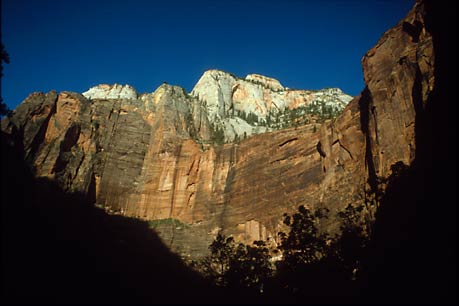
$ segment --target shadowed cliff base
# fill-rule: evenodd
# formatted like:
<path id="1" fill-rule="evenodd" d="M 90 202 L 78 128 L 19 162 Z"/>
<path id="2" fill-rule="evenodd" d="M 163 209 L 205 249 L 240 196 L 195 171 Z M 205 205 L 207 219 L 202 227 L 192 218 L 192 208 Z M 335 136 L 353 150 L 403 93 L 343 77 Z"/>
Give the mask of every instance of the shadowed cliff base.
<path id="1" fill-rule="evenodd" d="M 108 215 L 102 210 L 92 207 L 83 195 L 63 193 L 54 183 L 46 179 L 34 179 L 22 161 L 22 157 L 5 143 L 2 133 L 2 295 L 2 302 L 64 303 L 69 302 L 153 303 L 196 302 L 214 302 L 217 291 L 197 274 L 187 268 L 177 255 L 170 252 L 144 221 L 118 216 Z"/>

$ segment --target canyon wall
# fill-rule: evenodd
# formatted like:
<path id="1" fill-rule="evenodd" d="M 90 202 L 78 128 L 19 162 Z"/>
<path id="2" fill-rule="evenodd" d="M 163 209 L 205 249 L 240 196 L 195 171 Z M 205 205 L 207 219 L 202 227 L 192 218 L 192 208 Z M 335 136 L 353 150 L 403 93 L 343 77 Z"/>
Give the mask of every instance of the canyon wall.
<path id="1" fill-rule="evenodd" d="M 66 191 L 83 193 L 96 204 L 109 212 L 149 220 L 170 247 L 180 253 L 194 257 L 205 255 L 208 245 L 219 231 L 236 236 L 237 240 L 249 243 L 258 239 L 268 239 L 275 245 L 278 231 L 282 229 L 282 214 L 294 212 L 299 205 L 328 208 L 332 215 L 349 204 L 365 204 L 369 215 L 374 211 L 373 196 L 384 187 L 382 183 L 391 173 L 391 165 L 401 161 L 408 166 L 415 158 L 416 115 L 423 111 L 434 84 L 432 38 L 424 26 L 424 5 L 418 2 L 404 19 L 383 35 L 377 44 L 362 59 L 366 87 L 358 97 L 351 98 L 337 89 L 314 91 L 291 90 L 282 86 L 277 80 L 253 74 L 241 79 L 223 71 L 212 70 L 205 73 L 189 95 L 181 87 L 163 84 L 153 93 L 140 95 L 130 86 L 99 85 L 82 94 L 67 92 L 32 93 L 10 116 L 2 121 L 2 130 L 8 134 L 10 143 L 20 149 L 38 177 L 46 177 L 56 181 Z M 340 115 L 332 119 L 274 128 L 246 120 L 250 112 L 265 121 L 268 115 L 320 103 L 340 109 Z M 333 232 L 339 226 L 334 218 L 323 221 L 322 227 Z M 220 127 L 223 131 L 224 143 L 219 145 L 212 141 Z"/>

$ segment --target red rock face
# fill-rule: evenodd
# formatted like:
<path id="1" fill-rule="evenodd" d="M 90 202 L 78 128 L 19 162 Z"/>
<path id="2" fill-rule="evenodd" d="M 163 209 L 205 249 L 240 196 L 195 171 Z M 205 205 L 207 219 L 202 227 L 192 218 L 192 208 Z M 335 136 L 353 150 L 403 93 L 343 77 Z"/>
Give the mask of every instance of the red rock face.
<path id="1" fill-rule="evenodd" d="M 416 113 L 423 111 L 428 95 L 432 91 L 434 84 L 433 67 L 434 59 L 432 43 L 432 38 L 425 28 L 424 21 L 424 9 L 422 5 L 416 5 L 406 18 L 400 22 L 392 29 L 386 32 L 375 47 L 368 51 L 363 59 L 364 75 L 368 90 L 368 105 L 366 109 L 368 116 L 368 131 L 370 136 L 376 175 L 387 176 L 390 165 L 398 161 L 402 161 L 409 165 L 414 158 Z"/>
<path id="2" fill-rule="evenodd" d="M 415 142 L 416 114 L 422 111 L 434 84 L 433 69 L 434 58 L 431 35 L 425 30 L 423 5 L 418 3 L 404 20 L 383 35 L 378 44 L 367 53 L 362 61 L 367 88 L 349 104 L 338 118 L 320 125 L 309 125 L 258 135 L 237 143 L 214 146 L 195 141 L 194 136 L 209 133 L 209 123 L 203 119 L 200 108 L 176 87 L 164 85 L 153 94 L 152 100 L 88 100 L 79 94 L 67 93 L 32 94 L 18 107 L 14 116 L 2 122 L 2 127 L 14 140 L 22 145 L 38 176 L 55 178 L 64 189 L 82 192 L 109 211 L 148 220 L 171 219 L 173 223 L 156 228 L 173 249 L 199 257 L 206 252 L 208 244 L 220 229 L 249 244 L 253 240 L 270 238 L 275 243 L 277 232 L 282 229 L 282 215 L 296 210 L 299 205 L 329 208 L 332 215 L 349 204 L 364 203 L 369 191 L 383 187 L 378 184 L 381 179 L 390 175 L 390 166 L 399 161 L 408 165 L 414 160 Z M 335 218 L 323 222 L 323 228 L 332 231 L 337 229 Z M 367 206 L 368 213 L 372 214 L 373 208 Z"/>

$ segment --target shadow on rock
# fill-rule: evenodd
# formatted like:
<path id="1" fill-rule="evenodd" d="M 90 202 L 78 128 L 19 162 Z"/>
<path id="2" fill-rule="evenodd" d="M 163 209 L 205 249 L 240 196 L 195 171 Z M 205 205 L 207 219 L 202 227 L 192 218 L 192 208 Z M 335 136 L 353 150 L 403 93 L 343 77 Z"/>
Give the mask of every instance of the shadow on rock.
<path id="1" fill-rule="evenodd" d="M 205 281 L 197 274 L 185 266 L 178 256 L 170 252 L 145 221 L 119 216 L 107 215 L 103 210 L 93 207 L 82 194 L 70 194 L 62 192 L 56 184 L 47 179 L 34 179 L 28 168 L 23 162 L 21 154 L 8 146 L 2 133 L 1 199 L 2 203 L 2 267 L 2 302 L 35 302 L 50 303 L 83 302 L 137 303 L 214 302 L 218 293 L 213 286 Z"/>

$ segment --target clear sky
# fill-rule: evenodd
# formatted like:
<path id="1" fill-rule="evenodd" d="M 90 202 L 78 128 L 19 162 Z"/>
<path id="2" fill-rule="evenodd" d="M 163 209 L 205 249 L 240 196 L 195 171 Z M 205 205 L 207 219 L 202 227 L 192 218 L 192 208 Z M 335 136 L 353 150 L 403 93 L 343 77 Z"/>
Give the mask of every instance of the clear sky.
<path id="1" fill-rule="evenodd" d="M 153 92 L 163 81 L 182 86 L 189 92 L 204 71 L 210 69 L 221 69 L 242 77 L 249 73 L 257 73 L 276 78 L 285 86 L 292 88 L 317 89 L 328 87 L 339 87 L 349 94 L 356 95 L 364 88 L 360 59 L 374 45 L 383 33 L 403 18 L 414 4 L 414 0 L 337 0 L 333 1 L 279 0 L 126 0 L 122 1 L 110 0 L 2 0 L 2 40 L 10 57 L 10 64 L 5 64 L 2 82 L 2 96 L 9 107 L 13 108 L 34 91 L 64 90 L 82 92 L 100 83 L 130 84 L 140 92 Z"/>

